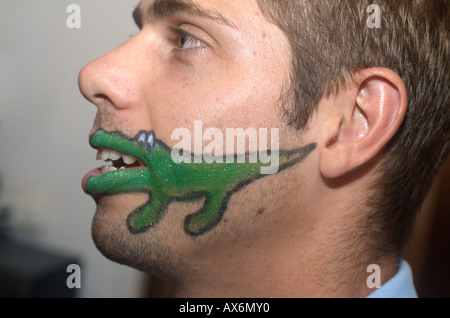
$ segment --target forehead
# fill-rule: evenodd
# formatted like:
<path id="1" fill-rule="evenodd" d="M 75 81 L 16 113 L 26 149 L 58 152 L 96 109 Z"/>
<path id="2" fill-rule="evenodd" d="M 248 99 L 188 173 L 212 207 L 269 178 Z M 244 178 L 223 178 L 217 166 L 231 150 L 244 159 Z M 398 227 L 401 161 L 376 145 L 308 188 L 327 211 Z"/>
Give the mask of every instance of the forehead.
<path id="1" fill-rule="evenodd" d="M 217 22 L 222 22 L 231 26 L 242 27 L 258 23 L 266 22 L 260 10 L 256 0 L 165 0 L 142 0 L 136 8 L 134 14 L 136 21 L 151 21 L 163 18 L 167 18 L 189 16 L 197 16 L 203 18 L 208 18 Z"/>

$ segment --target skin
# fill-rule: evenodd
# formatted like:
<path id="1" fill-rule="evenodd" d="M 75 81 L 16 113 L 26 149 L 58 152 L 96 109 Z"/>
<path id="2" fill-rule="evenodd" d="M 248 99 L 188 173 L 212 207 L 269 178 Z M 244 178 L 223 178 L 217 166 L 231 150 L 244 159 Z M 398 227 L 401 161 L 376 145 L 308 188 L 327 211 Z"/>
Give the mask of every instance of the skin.
<path id="1" fill-rule="evenodd" d="M 371 114 L 368 109 L 353 116 L 359 87 L 344 90 L 335 98 L 322 100 L 304 131 L 294 131 L 287 126 L 283 117 L 281 97 L 289 86 L 292 55 L 289 43 L 284 33 L 265 18 L 254 0 L 211 0 L 193 1 L 210 13 L 212 9 L 227 18 L 228 24 L 191 13 L 156 18 L 145 13 L 154 0 L 143 0 L 140 5 L 140 32 L 120 46 L 84 67 L 78 76 L 81 93 L 98 108 L 97 115 L 90 136 L 92 142 L 98 132 L 113 132 L 119 136 L 108 148 L 114 148 L 124 140 L 130 142 L 141 158 L 152 161 L 151 156 L 158 154 L 140 149 L 135 137 L 141 132 L 154 132 L 162 146 L 173 148 L 172 132 L 181 126 L 192 130 L 194 120 L 202 120 L 204 127 L 215 127 L 223 132 L 231 127 L 280 128 L 280 149 L 301 149 L 313 144 L 317 147 L 303 161 L 273 175 L 258 178 L 250 172 L 230 180 L 235 185 L 244 177 L 253 181 L 222 202 L 226 202 L 226 213 L 216 212 L 211 219 L 197 224 L 188 218 L 212 202 L 197 200 L 171 200 L 160 193 L 153 197 L 160 189 L 154 185 L 158 178 L 147 178 L 157 171 L 167 171 L 167 165 L 157 159 L 158 170 L 118 172 L 117 177 L 132 178 L 131 187 L 126 187 L 127 182 L 97 183 L 95 177 L 84 185 L 92 194 L 97 204 L 92 226 L 92 235 L 97 248 L 111 260 L 131 266 L 162 279 L 172 285 L 176 296 L 185 297 L 364 297 L 370 293 L 366 285 L 368 260 L 363 259 L 364 245 L 352 228 L 358 229 L 353 211 L 354 207 L 363 207 L 363 197 L 358 195 L 374 181 L 373 171 L 380 162 L 376 159 L 362 169 L 351 165 L 358 162 L 346 155 L 353 147 L 346 147 L 337 158 L 335 151 L 346 138 L 336 137 L 340 128 L 356 140 L 370 131 L 360 118 Z M 395 271 L 395 260 L 377 260 L 383 269 L 382 281 L 389 279 Z M 150 215 L 141 211 L 157 203 L 165 206 L 153 210 L 157 225 L 148 227 L 152 221 L 145 217 L 140 222 L 133 218 Z M 331 182 L 324 177 L 322 171 L 332 176 L 337 171 L 339 167 L 339 180 Z M 381 133 L 374 138 L 381 145 L 386 141 Z M 223 187 L 217 196 L 221 202 L 226 196 Z M 362 159 L 363 151 L 358 151 L 359 164 L 372 158 Z M 171 198 L 186 198 L 185 193 L 175 193 Z M 375 112 L 368 122 L 373 123 L 380 112 Z M 195 192 L 198 184 L 186 194 Z M 171 189 L 183 189 L 182 184 Z M 95 148 L 105 147 L 99 143 Z"/>

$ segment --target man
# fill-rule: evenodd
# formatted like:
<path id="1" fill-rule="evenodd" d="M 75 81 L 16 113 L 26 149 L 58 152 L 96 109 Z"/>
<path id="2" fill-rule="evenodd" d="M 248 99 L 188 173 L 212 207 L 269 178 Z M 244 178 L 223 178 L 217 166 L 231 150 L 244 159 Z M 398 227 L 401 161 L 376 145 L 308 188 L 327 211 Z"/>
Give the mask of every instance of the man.
<path id="1" fill-rule="evenodd" d="M 141 31 L 121 46 L 87 65 L 80 73 L 79 82 L 82 94 L 99 108 L 90 137 L 91 145 L 99 151 L 98 158 L 111 164 L 90 172 L 83 180 L 84 190 L 93 196 L 97 204 L 92 230 L 95 244 L 106 257 L 158 277 L 171 284 L 178 297 L 416 297 L 408 264 L 397 257 L 406 242 L 416 213 L 437 169 L 449 153 L 449 79 L 448 42 L 449 4 L 445 1 L 379 2 L 378 10 L 368 10 L 373 1 L 173 0 L 142 0 L 133 15 Z M 233 147 L 231 142 L 213 143 L 213 138 L 226 137 L 231 128 L 252 140 L 250 132 L 259 132 L 259 147 Z M 374 291 L 368 271 L 373 267 L 382 288 Z M 277 166 L 268 173 L 263 173 L 268 161 L 264 161 L 263 148 Z M 379 27 L 368 22 L 379 18 Z M 198 131 L 204 134 L 199 147 Z M 255 161 L 250 158 L 256 151 L 259 155 Z"/>

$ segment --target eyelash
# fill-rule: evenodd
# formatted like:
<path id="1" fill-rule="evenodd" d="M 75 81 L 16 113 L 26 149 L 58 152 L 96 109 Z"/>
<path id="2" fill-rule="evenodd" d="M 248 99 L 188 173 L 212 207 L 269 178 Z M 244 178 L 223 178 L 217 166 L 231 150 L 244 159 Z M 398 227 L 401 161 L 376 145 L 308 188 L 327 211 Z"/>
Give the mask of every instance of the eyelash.
<path id="1" fill-rule="evenodd" d="M 175 28 L 171 30 L 177 37 L 177 49 L 182 50 L 191 50 L 205 48 L 206 44 L 194 36 L 183 30 L 177 28 Z M 189 47 L 183 47 L 187 45 L 191 46 Z"/>

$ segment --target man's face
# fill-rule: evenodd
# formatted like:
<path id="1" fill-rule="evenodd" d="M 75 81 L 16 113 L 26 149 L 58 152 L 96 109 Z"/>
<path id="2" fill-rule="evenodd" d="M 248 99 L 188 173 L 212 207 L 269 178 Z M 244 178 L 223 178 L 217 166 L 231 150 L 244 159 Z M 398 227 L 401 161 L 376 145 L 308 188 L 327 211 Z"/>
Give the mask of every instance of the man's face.
<path id="1" fill-rule="evenodd" d="M 194 136 L 194 121 L 201 120 L 204 129 L 213 127 L 225 132 L 227 128 L 272 128 L 280 128 L 280 149 L 301 146 L 283 138 L 284 124 L 281 119 L 280 98 L 287 88 L 291 57 L 290 47 L 284 33 L 263 16 L 255 0 L 155 1 L 143 0 L 135 12 L 136 21 L 141 27 L 140 32 L 119 47 L 85 66 L 78 77 L 82 94 L 97 106 L 98 110 L 91 136 L 98 131 L 115 132 L 129 141 L 135 140 L 141 132 L 153 132 L 156 139 L 171 148 L 178 142 L 170 138 L 176 128 L 187 128 Z M 127 221 L 131 212 L 146 204 L 151 195 L 156 202 L 155 192 L 133 191 L 132 187 L 122 193 L 94 196 L 98 207 L 93 222 L 93 235 L 96 245 L 107 257 L 174 280 L 189 268 L 189 263 L 195 256 L 197 261 L 222 245 L 231 248 L 236 242 L 254 235 L 261 235 L 264 228 L 270 229 L 283 203 L 276 199 L 269 199 L 287 191 L 280 180 L 284 177 L 275 175 L 258 181 L 227 197 L 226 209 L 220 211 L 222 219 L 205 230 L 200 225 L 189 233 L 183 225 L 187 216 L 200 209 L 209 196 L 195 200 L 174 200 L 165 198 L 164 217 L 158 220 L 158 225 L 144 224 L 143 231 L 133 231 Z M 164 168 L 149 172 L 152 176 L 170 172 Z M 85 190 L 88 177 L 101 174 L 101 170 L 95 170 L 83 180 Z M 147 217 L 156 212 L 149 208 Z M 170 176 L 162 176 L 160 180 L 168 180 Z"/>

